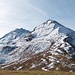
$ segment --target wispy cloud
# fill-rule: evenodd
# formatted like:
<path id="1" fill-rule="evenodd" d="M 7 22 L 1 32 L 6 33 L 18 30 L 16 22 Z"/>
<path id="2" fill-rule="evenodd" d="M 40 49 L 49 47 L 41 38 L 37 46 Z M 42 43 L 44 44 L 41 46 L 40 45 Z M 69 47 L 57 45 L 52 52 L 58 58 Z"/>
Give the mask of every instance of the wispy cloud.
<path id="1" fill-rule="evenodd" d="M 37 0 L 0 0 L 0 34 L 3 34 L 4 36 L 5 33 L 10 31 L 16 28 L 20 28 L 21 27 L 31 30 L 37 25 L 42 23 L 44 21 L 50 18 L 53 19 L 54 19 L 60 22 L 61 23 L 65 24 L 73 29 L 74 29 L 75 26 L 73 26 L 75 23 L 75 9 L 74 11 L 75 7 L 75 1 L 73 0 L 74 1 L 70 0 L 39 0 L 41 1 Z"/>

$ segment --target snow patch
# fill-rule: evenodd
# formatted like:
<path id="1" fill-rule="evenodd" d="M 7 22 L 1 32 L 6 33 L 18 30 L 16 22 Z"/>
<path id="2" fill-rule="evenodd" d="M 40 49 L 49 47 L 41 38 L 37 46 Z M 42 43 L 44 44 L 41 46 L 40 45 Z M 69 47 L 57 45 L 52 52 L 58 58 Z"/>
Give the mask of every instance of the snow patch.
<path id="1" fill-rule="evenodd" d="M 49 67 L 49 69 L 53 69 L 54 67 L 55 62 L 50 63 L 47 67 Z"/>
<path id="2" fill-rule="evenodd" d="M 36 67 L 36 65 L 35 64 L 31 64 L 33 65 L 29 68 L 32 69 Z"/>
<path id="3" fill-rule="evenodd" d="M 47 71 L 48 71 L 48 68 L 47 70 L 44 66 L 42 69 L 42 70 Z"/>
<path id="4" fill-rule="evenodd" d="M 22 68 L 22 66 L 21 66 L 16 69 L 17 70 L 23 69 Z"/>

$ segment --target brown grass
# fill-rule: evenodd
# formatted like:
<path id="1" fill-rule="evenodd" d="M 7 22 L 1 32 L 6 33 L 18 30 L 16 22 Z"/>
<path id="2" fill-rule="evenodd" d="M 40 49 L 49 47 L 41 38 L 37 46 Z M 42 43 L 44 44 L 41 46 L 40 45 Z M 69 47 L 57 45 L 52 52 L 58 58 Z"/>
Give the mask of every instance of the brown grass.
<path id="1" fill-rule="evenodd" d="M 35 70 L 33 71 L 23 71 L 25 70 L 21 71 L 17 71 L 13 70 L 14 71 L 9 71 L 1 70 L 0 73 L 0 75 L 75 75 L 75 73 L 73 72 L 69 72 L 57 71 L 47 71 L 49 72 Z"/>

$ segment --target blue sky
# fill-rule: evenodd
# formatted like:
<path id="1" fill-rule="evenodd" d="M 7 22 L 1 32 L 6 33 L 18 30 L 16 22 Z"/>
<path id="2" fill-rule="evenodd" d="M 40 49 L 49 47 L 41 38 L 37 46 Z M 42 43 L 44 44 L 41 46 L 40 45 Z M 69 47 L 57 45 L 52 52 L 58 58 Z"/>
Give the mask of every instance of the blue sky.
<path id="1" fill-rule="evenodd" d="M 57 21 L 65 26 L 70 28 L 74 30 L 75 30 L 75 0 L 0 0 L 0 37 L 1 37 L 5 34 L 16 28 L 24 28 L 29 30 L 33 30 L 34 27 L 40 24 L 48 19 L 52 19 Z"/>

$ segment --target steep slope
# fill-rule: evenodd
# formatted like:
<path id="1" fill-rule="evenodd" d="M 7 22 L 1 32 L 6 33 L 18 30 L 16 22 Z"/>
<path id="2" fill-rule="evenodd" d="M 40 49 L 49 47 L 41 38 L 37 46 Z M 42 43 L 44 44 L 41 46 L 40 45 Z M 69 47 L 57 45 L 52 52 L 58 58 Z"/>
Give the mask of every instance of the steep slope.
<path id="1" fill-rule="evenodd" d="M 52 36 L 52 39 L 54 37 L 54 38 L 57 38 L 55 37 L 56 36 L 56 34 L 60 34 L 58 35 L 59 38 L 59 35 L 61 35 L 62 34 L 65 35 L 70 38 L 69 39 L 71 39 L 71 43 L 75 45 L 75 40 L 74 40 L 75 39 L 75 32 L 72 30 L 68 28 L 67 28 L 57 22 L 53 20 L 47 20 L 47 21 L 36 27 L 35 28 L 34 30 L 33 33 L 36 37 L 44 37 L 49 35 Z M 54 35 L 55 35 L 55 36 Z M 50 38 L 51 38 L 51 37 Z"/>
<path id="2" fill-rule="evenodd" d="M 24 31 L 23 35 L 22 35 L 18 37 L 19 39 L 15 41 L 13 39 L 12 42 L 8 43 L 7 42 L 3 42 L 3 44 L 7 45 L 2 48 L 1 49 L 0 55 L 1 57 L 1 69 L 17 69 L 15 70 L 24 69 L 41 69 L 47 71 L 53 69 L 58 70 L 62 70 L 71 71 L 69 70 L 75 71 L 75 59 L 74 61 L 75 57 L 75 31 L 71 30 L 72 29 L 67 28 L 64 26 L 53 20 L 47 20 L 47 21 L 36 27 L 34 29 L 32 32 L 28 32 L 27 35 Z M 9 40 L 10 42 L 10 39 L 7 39 L 7 36 L 4 37 L 6 37 L 5 40 Z M 21 32 L 20 30 L 19 34 Z M 4 55 L 2 54 L 3 52 L 4 54 Z M 2 42 L 2 39 L 1 40 Z M 8 58 L 5 58 L 6 57 Z"/>
<path id="3" fill-rule="evenodd" d="M 2 64 L 8 61 L 12 61 L 13 59 L 13 61 L 18 59 L 15 58 L 15 59 L 12 57 L 16 55 L 9 56 L 11 55 L 9 54 L 16 52 L 18 54 L 19 51 L 20 53 L 20 50 L 17 50 L 24 44 L 26 43 L 24 42 L 31 40 L 32 38 L 33 37 L 29 35 L 31 35 L 31 32 L 22 28 L 18 29 L 16 29 L 3 36 L 4 37 L 0 38 L 0 64 Z"/>

